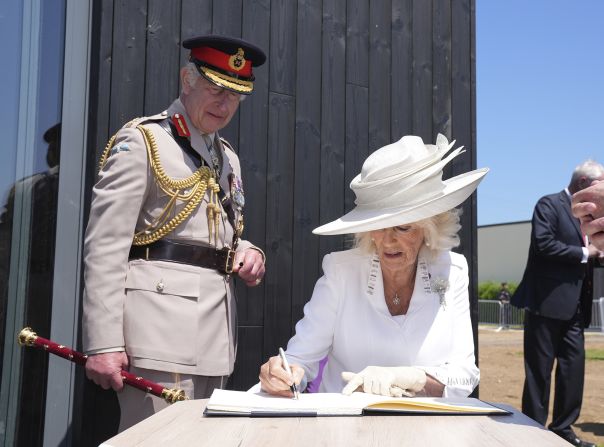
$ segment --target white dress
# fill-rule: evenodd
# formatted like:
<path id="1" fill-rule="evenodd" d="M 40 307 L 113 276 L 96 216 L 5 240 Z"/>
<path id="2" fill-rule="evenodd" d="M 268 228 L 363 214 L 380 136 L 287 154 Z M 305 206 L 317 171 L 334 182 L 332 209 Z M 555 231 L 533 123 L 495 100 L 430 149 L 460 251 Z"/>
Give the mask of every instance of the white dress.
<path id="1" fill-rule="evenodd" d="M 319 392 L 340 392 L 346 383 L 340 378 L 343 371 L 359 372 L 367 366 L 417 366 L 445 385 L 443 397 L 467 397 L 479 382 L 479 371 L 475 364 L 474 348 L 468 297 L 468 269 L 466 259 L 462 255 L 447 251 L 439 253 L 436 259 L 428 260 L 428 253 L 423 247 L 419 254 L 415 286 L 407 315 L 395 317 L 391 316 L 385 303 L 382 275 L 378 255 L 362 253 L 359 248 L 325 255 L 323 262 L 324 275 L 317 281 L 311 300 L 304 306 L 304 316 L 296 325 L 296 333 L 288 343 L 287 354 L 290 363 L 302 366 L 306 373 L 302 388 L 317 375 L 320 360 L 327 356 L 328 360 L 323 373 Z M 433 291 L 436 282 L 449 284 L 442 304 L 438 291 Z"/>

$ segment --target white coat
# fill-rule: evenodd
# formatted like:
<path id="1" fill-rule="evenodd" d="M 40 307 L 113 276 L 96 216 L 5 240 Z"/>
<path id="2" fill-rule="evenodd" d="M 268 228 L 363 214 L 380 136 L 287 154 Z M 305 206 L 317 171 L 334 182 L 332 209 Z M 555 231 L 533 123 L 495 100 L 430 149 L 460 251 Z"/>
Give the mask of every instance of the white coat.
<path id="1" fill-rule="evenodd" d="M 340 392 L 346 383 L 340 378 L 343 371 L 359 372 L 367 366 L 416 366 L 443 383 L 445 397 L 467 397 L 479 382 L 479 371 L 475 364 L 473 337 L 469 308 L 468 289 L 468 269 L 465 257 L 449 251 L 439 253 L 435 259 L 429 260 L 429 253 L 424 247 L 419 254 L 415 285 L 407 315 L 391 316 L 385 302 L 382 275 L 378 255 L 363 253 L 359 248 L 326 255 L 323 261 L 324 275 L 317 281 L 311 300 L 304 306 L 304 317 L 296 324 L 296 333 L 287 345 L 287 355 L 290 363 L 302 366 L 306 373 L 302 388 L 317 375 L 320 360 L 328 356 L 319 392 Z M 438 293 L 431 288 L 435 280 L 448 283 L 444 306 Z"/>

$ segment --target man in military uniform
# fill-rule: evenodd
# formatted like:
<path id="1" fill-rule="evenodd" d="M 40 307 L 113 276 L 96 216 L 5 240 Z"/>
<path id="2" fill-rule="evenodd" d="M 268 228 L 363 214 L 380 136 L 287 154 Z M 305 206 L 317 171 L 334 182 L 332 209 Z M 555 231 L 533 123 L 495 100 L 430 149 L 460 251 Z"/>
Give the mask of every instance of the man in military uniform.
<path id="1" fill-rule="evenodd" d="M 136 119 L 127 124 L 110 140 L 102 157 L 99 177 L 94 189 L 85 242 L 85 290 L 83 316 L 83 344 L 89 358 L 86 365 L 87 376 L 105 389 L 117 390 L 121 409 L 120 431 L 150 415 L 167 405 L 163 400 L 122 385 L 120 371 L 124 369 L 169 388 L 182 388 L 189 398 L 207 398 L 215 387 L 223 387 L 234 366 L 236 341 L 236 309 L 232 276 L 237 276 L 249 286 L 258 286 L 264 275 L 264 252 L 242 239 L 244 195 L 238 157 L 227 142 L 219 137 L 218 131 L 227 125 L 236 111 L 242 98 L 253 91 L 252 67 L 264 64 L 265 55 L 262 50 L 242 40 L 217 36 L 203 36 L 184 41 L 183 46 L 190 50 L 190 61 L 180 72 L 182 88 L 180 96 L 167 110 L 158 115 Z"/>

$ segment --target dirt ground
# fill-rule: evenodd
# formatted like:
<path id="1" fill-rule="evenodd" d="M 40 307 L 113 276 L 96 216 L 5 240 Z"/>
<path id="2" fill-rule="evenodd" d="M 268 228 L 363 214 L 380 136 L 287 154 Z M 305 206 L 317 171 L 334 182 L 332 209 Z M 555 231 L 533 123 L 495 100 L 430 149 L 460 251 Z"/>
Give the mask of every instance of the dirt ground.
<path id="1" fill-rule="evenodd" d="M 497 332 L 492 328 L 481 328 L 479 330 L 479 364 L 481 372 L 480 391 L 480 398 L 487 401 L 506 403 L 521 410 L 521 398 L 524 378 L 523 351 L 523 334 L 521 330 L 505 330 Z M 585 385 L 581 415 L 573 427 L 579 437 L 604 447 L 604 360 L 587 360 L 586 365 Z M 586 332 L 586 349 L 604 349 L 604 334 L 600 332 Z M 551 406 L 553 402 L 553 392 L 550 401 L 550 423 L 551 417 Z M 552 377 L 552 391 L 555 383 Z"/>

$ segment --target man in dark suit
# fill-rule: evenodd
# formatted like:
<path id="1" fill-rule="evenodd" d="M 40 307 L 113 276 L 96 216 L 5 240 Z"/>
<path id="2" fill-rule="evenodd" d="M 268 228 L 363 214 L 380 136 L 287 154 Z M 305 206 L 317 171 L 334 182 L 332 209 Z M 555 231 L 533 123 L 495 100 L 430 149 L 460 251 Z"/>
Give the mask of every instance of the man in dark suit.
<path id="1" fill-rule="evenodd" d="M 557 359 L 553 418 L 548 428 L 572 444 L 585 447 L 596 445 L 579 439 L 570 426 L 578 419 L 582 402 L 585 363 L 584 330 L 589 324 L 591 317 L 593 260 L 603 254 L 582 236 L 578 220 L 571 214 L 571 195 L 590 185 L 593 180 L 604 178 L 604 166 L 590 160 L 578 166 L 574 171 L 568 188 L 558 193 L 542 197 L 535 206 L 532 222 L 531 240 L 527 264 L 523 278 L 511 300 L 512 305 L 525 309 L 524 344 L 525 380 L 522 401 L 522 412 L 542 424 L 547 420 L 553 362 Z"/>

